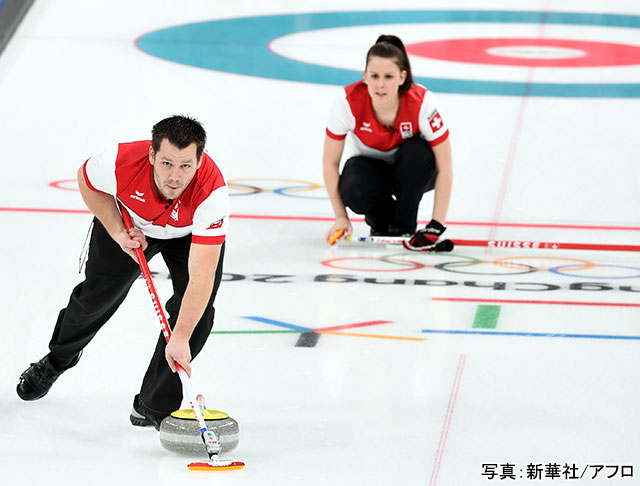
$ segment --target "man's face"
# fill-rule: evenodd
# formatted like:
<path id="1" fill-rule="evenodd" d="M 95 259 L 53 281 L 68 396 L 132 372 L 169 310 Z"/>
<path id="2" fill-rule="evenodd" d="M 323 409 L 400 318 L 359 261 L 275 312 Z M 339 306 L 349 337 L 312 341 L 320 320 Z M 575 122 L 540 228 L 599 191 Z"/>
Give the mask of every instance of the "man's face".
<path id="1" fill-rule="evenodd" d="M 153 148 L 150 146 L 149 159 L 154 171 L 154 180 L 159 191 L 166 199 L 177 199 L 192 180 L 201 164 L 201 160 L 197 160 L 196 154 L 197 150 L 196 144 L 193 143 L 184 149 L 180 149 L 170 143 L 167 139 L 163 139 L 158 152 L 154 152 Z"/>

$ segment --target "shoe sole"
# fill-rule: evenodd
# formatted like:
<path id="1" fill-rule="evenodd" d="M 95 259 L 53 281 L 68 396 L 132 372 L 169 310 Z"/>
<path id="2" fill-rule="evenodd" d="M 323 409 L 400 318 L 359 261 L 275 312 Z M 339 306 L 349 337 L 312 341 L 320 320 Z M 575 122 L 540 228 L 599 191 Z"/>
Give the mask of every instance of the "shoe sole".
<path id="1" fill-rule="evenodd" d="M 145 417 L 136 412 L 133 408 L 130 417 L 131 424 L 135 426 L 145 427 L 149 426 L 153 426 L 153 423 Z"/>

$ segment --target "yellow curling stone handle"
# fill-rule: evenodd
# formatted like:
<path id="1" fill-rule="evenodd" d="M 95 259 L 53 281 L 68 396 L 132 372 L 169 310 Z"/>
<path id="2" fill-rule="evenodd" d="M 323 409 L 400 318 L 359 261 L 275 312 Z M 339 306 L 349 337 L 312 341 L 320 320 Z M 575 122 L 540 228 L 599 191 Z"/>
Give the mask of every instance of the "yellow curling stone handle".
<path id="1" fill-rule="evenodd" d="M 229 418 L 229 415 L 223 412 L 215 410 L 205 409 L 201 411 L 205 420 L 223 420 Z M 196 420 L 195 414 L 192 409 L 181 409 L 171 413 L 171 416 L 179 419 Z"/>

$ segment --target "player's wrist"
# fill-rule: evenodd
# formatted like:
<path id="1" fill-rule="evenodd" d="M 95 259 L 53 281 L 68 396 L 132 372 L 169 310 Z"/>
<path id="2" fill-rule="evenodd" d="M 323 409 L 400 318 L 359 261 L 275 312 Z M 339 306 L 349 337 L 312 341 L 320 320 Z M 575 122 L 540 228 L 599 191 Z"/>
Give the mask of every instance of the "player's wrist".
<path id="1" fill-rule="evenodd" d="M 438 221 L 434 219 L 432 219 L 427 225 L 424 229 L 431 228 L 432 228 L 439 231 L 439 232 L 443 232 L 447 229 L 446 228 L 443 224 Z"/>

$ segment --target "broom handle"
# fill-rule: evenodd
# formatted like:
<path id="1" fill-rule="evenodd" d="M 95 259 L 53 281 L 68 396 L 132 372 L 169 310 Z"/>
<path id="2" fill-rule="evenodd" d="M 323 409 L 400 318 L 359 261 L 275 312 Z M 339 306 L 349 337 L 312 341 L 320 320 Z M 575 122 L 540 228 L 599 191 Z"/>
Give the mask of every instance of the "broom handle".
<path id="1" fill-rule="evenodd" d="M 459 239 L 451 239 L 452 243 L 456 246 L 468 246 L 498 248 L 546 249 L 555 250 L 581 250 L 604 251 L 624 251 L 635 252 L 640 251 L 640 245 L 603 244 L 589 243 L 544 242 L 540 241 L 518 240 L 481 240 Z M 409 237 L 377 236 L 369 236 L 367 237 L 359 237 L 357 241 L 366 242 L 371 242 L 393 244 L 402 244 L 403 241 L 408 241 Z M 446 240 L 440 240 L 441 243 Z"/>

